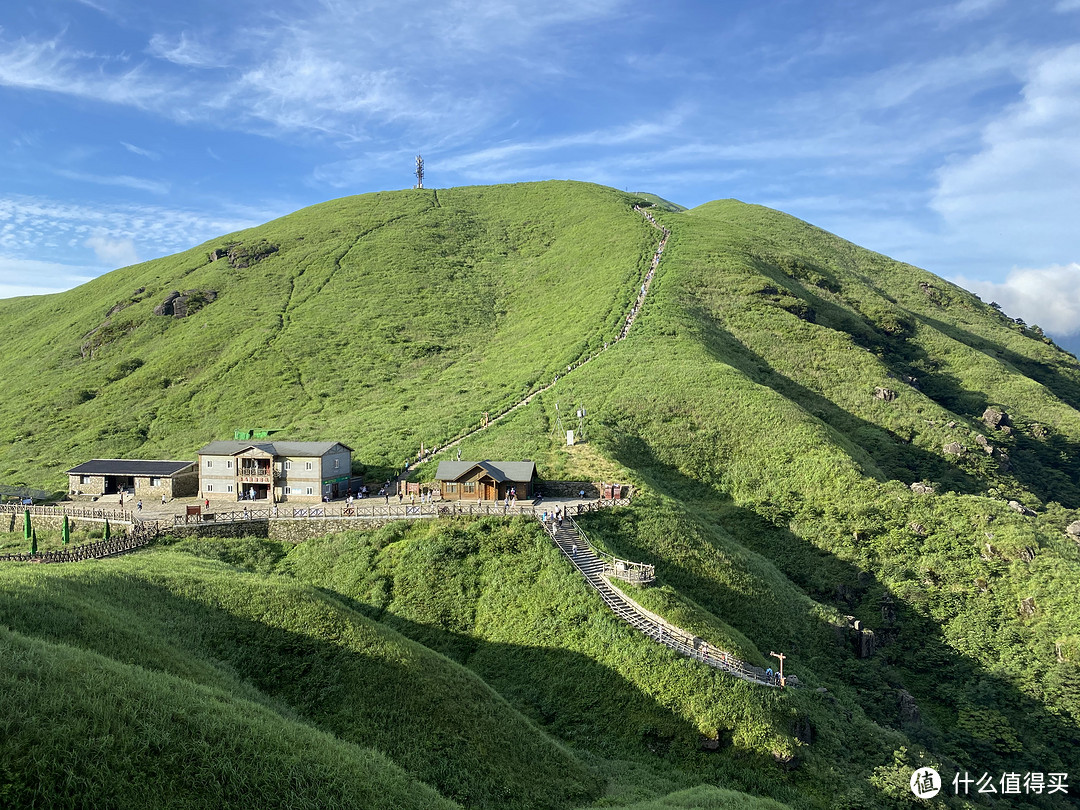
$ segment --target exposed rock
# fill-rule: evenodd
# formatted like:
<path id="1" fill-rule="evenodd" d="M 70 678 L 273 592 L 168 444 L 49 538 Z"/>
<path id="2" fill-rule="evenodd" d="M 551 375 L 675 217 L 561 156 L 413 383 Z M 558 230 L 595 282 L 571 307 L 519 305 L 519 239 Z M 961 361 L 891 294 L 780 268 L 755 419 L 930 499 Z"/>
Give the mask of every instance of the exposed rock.
<path id="1" fill-rule="evenodd" d="M 1021 616 L 1029 618 L 1034 616 L 1036 611 L 1035 597 L 1028 597 L 1021 600 L 1019 611 Z"/>
<path id="2" fill-rule="evenodd" d="M 957 423 L 955 421 L 951 421 L 947 423 L 947 427 L 951 429 L 955 428 Z"/>
<path id="3" fill-rule="evenodd" d="M 1080 520 L 1070 523 L 1066 528 L 1066 534 L 1075 540 L 1080 540 Z"/>
<path id="4" fill-rule="evenodd" d="M 890 626 L 897 624 L 897 616 L 894 603 L 890 595 L 886 593 L 881 600 L 881 610 L 883 623 Z"/>
<path id="5" fill-rule="evenodd" d="M 921 537 L 926 536 L 927 532 L 926 527 L 922 524 L 917 522 L 913 522 L 909 524 L 909 529 L 916 535 Z"/>
<path id="6" fill-rule="evenodd" d="M 727 729 L 717 729 L 714 735 L 710 735 L 702 734 L 699 741 L 699 749 L 703 751 L 709 751 L 713 752 L 721 750 L 728 747 L 732 744 L 733 740 L 732 732 Z"/>
<path id="7" fill-rule="evenodd" d="M 848 637 L 856 657 L 862 659 L 871 657 L 876 649 L 876 641 L 874 631 L 864 628 L 861 621 L 856 619 L 852 616 L 847 616 L 848 624 Z"/>
<path id="8" fill-rule="evenodd" d="M 1025 506 L 1014 500 L 1010 500 L 1008 503 L 1009 507 L 1020 514 L 1026 516 L 1036 516 L 1036 512 L 1028 507 Z"/>
<path id="9" fill-rule="evenodd" d="M 1013 427 L 1006 425 L 1002 425 L 999 429 L 1005 435 L 1010 437 L 1013 433 Z"/>
<path id="10" fill-rule="evenodd" d="M 1003 472 L 1008 472 L 1011 467 L 1011 460 L 1007 451 L 1001 448 L 995 448 L 994 452 L 998 461 L 1000 470 Z"/>
<path id="11" fill-rule="evenodd" d="M 906 689 L 898 689 L 899 716 L 900 724 L 911 723 L 916 723 L 921 721 L 921 714 L 914 698 Z"/>
<path id="12" fill-rule="evenodd" d="M 1007 413 L 1002 410 L 988 406 L 984 411 L 982 418 L 985 423 L 990 427 L 996 429 L 1003 425 L 1012 425 Z"/>
<path id="13" fill-rule="evenodd" d="M 1048 437 L 1049 433 L 1045 427 L 1038 423 L 1033 423 L 1031 426 L 1031 432 L 1034 437 L 1040 439 L 1045 439 Z"/>
<path id="14" fill-rule="evenodd" d="M 933 485 L 922 482 L 914 482 L 909 486 L 913 493 L 918 494 L 934 494 L 935 491 Z"/>
<path id="15" fill-rule="evenodd" d="M 136 296 L 141 295 L 144 291 L 145 293 L 145 287 L 140 287 L 135 290 L 134 289 L 133 295 Z"/>
<path id="16" fill-rule="evenodd" d="M 902 375 L 901 380 L 916 390 L 921 390 L 919 383 L 918 378 L 910 375 Z"/>
<path id="17" fill-rule="evenodd" d="M 881 387 L 876 387 L 875 389 L 874 398 L 885 401 L 890 402 L 895 400 L 898 394 L 892 389 Z"/>
<path id="18" fill-rule="evenodd" d="M 1036 556 L 1036 550 L 1029 546 L 1021 550 L 1019 555 L 1021 560 L 1028 563 L 1033 562 Z"/>
<path id="19" fill-rule="evenodd" d="M 948 455 L 954 455 L 958 456 L 963 455 L 965 449 L 963 445 L 958 442 L 951 442 L 943 446 L 943 452 Z"/>
<path id="20" fill-rule="evenodd" d="M 210 302 L 216 300 L 218 293 L 213 290 L 187 290 L 182 293 L 175 290 L 168 294 L 164 300 L 153 311 L 155 315 L 182 318 L 194 313 Z"/>
<path id="21" fill-rule="evenodd" d="M 796 770 L 799 766 L 800 760 L 792 754 L 773 751 L 773 759 L 786 771 Z"/>
<path id="22" fill-rule="evenodd" d="M 988 440 L 985 435 L 977 434 L 975 440 L 977 444 L 984 447 L 988 445 Z"/>

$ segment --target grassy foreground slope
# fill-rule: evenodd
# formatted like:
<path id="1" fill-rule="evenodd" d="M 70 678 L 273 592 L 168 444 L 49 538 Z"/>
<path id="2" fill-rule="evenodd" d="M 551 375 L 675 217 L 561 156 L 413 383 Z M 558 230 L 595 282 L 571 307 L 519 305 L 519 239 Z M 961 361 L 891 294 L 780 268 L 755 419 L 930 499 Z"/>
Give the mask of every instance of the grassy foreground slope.
<path id="1" fill-rule="evenodd" d="M 563 182 L 370 194 L 327 202 L 172 256 L 117 270 L 63 294 L 0 301 L 0 375 L 6 382 L 0 405 L 0 484 L 32 483 L 63 487 L 62 471 L 90 457 L 188 457 L 207 440 L 230 438 L 235 428 L 280 428 L 292 439 L 339 439 L 355 447 L 366 465 L 396 465 L 414 455 L 422 440 L 430 446 L 480 421 L 483 411 L 497 411 L 617 334 L 656 243 L 656 232 L 630 207 L 635 198 L 612 189 L 580 183 Z M 171 291 L 197 291 L 196 303 L 214 291 L 218 297 L 183 319 L 152 314 Z M 236 254 L 211 261 L 213 250 Z"/>
<path id="2" fill-rule="evenodd" d="M 595 775 L 521 716 L 472 673 L 350 609 L 339 600 L 285 578 L 269 581 L 222 565 L 160 552 L 86 566 L 18 566 L 1 569 L 0 614 L 8 628 L 40 642 L 65 645 L 115 660 L 115 668 L 134 667 L 170 676 L 147 679 L 146 699 L 155 706 L 172 682 L 183 680 L 192 694 L 229 695 L 231 700 L 261 705 L 263 713 L 294 734 L 313 726 L 347 744 L 378 750 L 411 775 L 470 807 L 562 807 L 587 799 L 599 789 Z M 71 712 L 80 707 L 96 722 L 125 727 L 129 721 L 108 715 L 108 676 L 100 676 L 89 694 L 72 697 Z M 52 725 L 34 742 L 28 727 L 13 745 L 40 758 L 59 758 L 66 742 Z M 149 769 L 170 768 L 173 754 L 150 747 L 133 754 Z M 212 732 L 193 719 L 187 731 L 195 740 Z M 208 741 L 207 749 L 229 758 L 240 756 Z M 16 770 L 11 778 L 34 779 L 33 770 Z M 239 772 L 253 765 L 241 757 L 231 763 Z"/>
<path id="3" fill-rule="evenodd" d="M 4 695 L 0 741 L 0 808 L 44 807 L 187 808 L 255 806 L 269 808 L 448 808 L 458 807 L 375 752 L 339 740 L 230 693 L 70 647 L 36 640 L 0 627 L 0 687 Z"/>

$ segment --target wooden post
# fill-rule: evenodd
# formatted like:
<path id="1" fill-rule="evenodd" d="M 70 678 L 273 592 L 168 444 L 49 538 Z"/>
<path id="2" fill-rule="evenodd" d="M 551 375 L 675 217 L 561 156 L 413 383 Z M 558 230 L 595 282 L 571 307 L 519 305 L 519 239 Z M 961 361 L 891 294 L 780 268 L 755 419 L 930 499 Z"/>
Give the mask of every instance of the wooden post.
<path id="1" fill-rule="evenodd" d="M 770 656 L 775 657 L 779 660 L 779 677 L 781 686 L 786 686 L 785 679 L 783 673 L 783 663 L 787 656 L 784 654 L 780 654 L 770 651 Z"/>

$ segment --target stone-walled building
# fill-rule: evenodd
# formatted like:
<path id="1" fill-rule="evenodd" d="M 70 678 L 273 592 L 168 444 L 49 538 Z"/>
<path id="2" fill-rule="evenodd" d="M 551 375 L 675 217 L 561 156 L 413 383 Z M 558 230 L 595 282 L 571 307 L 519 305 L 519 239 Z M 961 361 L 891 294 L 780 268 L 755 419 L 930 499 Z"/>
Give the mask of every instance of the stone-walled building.
<path id="1" fill-rule="evenodd" d="M 74 496 L 99 496 L 124 492 L 133 494 L 136 498 L 155 499 L 194 496 L 198 490 L 198 473 L 193 461 L 116 459 L 95 459 L 79 465 L 69 470 L 69 495 Z"/>
<path id="2" fill-rule="evenodd" d="M 215 441 L 201 448 L 198 453 L 198 485 L 200 496 L 208 499 L 229 498 L 284 502 L 289 501 L 318 502 L 326 498 L 337 498 L 347 493 L 351 474 L 351 448 L 337 442 L 245 441 Z"/>
<path id="3" fill-rule="evenodd" d="M 514 462 L 485 460 L 481 461 L 443 461 L 439 463 L 436 476 L 442 498 L 446 500 L 495 500 L 505 498 L 512 488 L 519 500 L 532 499 L 536 486 L 536 463 L 529 461 Z"/>

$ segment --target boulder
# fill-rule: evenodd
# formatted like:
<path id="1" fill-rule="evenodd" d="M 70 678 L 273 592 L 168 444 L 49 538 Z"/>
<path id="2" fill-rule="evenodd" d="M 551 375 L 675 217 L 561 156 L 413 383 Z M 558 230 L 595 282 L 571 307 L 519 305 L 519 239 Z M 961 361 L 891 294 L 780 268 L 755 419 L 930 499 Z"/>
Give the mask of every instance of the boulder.
<path id="1" fill-rule="evenodd" d="M 914 697 L 905 689 L 898 689 L 899 719 L 901 724 L 910 723 L 916 723 L 921 721 L 921 715 Z"/>
<path id="2" fill-rule="evenodd" d="M 1034 597 L 1028 597 L 1021 600 L 1019 610 L 1021 616 L 1029 618 L 1034 616 L 1036 611 L 1036 606 Z"/>
<path id="3" fill-rule="evenodd" d="M 921 482 L 914 482 L 909 486 L 913 493 L 918 494 L 934 494 L 935 490 L 932 484 Z"/>
<path id="4" fill-rule="evenodd" d="M 984 410 L 982 417 L 985 424 L 992 428 L 996 429 L 1003 425 L 1012 425 L 1008 415 L 1005 411 L 993 407 L 989 407 Z"/>
<path id="5" fill-rule="evenodd" d="M 977 434 L 975 438 L 975 442 L 979 445 L 984 447 L 988 445 L 988 440 L 986 436 L 982 434 Z"/>
<path id="6" fill-rule="evenodd" d="M 1028 563 L 1033 562 L 1036 556 L 1036 550 L 1029 546 L 1022 548 L 1019 555 L 1021 560 Z"/>
<path id="7" fill-rule="evenodd" d="M 914 534 L 921 537 L 926 536 L 927 532 L 926 527 L 922 524 L 917 522 L 913 522 L 909 524 L 910 531 Z"/>
<path id="8" fill-rule="evenodd" d="M 1040 424 L 1036 423 L 1031 425 L 1031 432 L 1034 437 L 1040 439 L 1046 439 L 1049 434 L 1048 430 Z"/>
<path id="9" fill-rule="evenodd" d="M 1070 523 L 1066 528 L 1066 534 L 1075 540 L 1080 540 L 1080 520 Z"/>
<path id="10" fill-rule="evenodd" d="M 1028 507 L 1025 506 L 1014 500 L 1010 500 L 1008 503 L 1009 507 L 1020 514 L 1026 516 L 1036 516 L 1036 512 Z"/>
<path id="11" fill-rule="evenodd" d="M 875 387 L 874 398 L 885 401 L 890 402 L 895 400 L 897 396 L 897 392 L 889 388 L 879 387 Z"/>
<path id="12" fill-rule="evenodd" d="M 951 442 L 943 446 L 943 452 L 948 455 L 953 455 L 958 456 L 963 455 L 965 449 L 963 445 L 958 442 Z"/>

